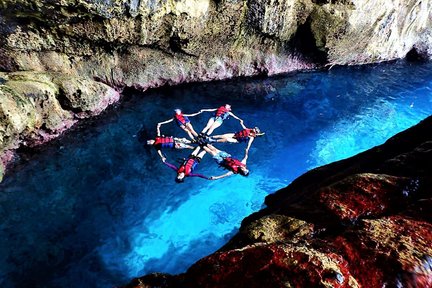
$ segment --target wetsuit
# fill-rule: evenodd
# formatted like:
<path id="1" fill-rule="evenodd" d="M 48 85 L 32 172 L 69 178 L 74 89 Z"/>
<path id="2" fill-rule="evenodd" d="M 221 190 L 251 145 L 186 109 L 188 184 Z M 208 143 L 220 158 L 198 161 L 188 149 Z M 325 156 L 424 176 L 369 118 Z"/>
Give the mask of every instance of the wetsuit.
<path id="1" fill-rule="evenodd" d="M 190 121 L 187 116 L 184 116 L 183 113 L 177 114 L 177 112 L 174 116 L 174 118 L 178 126 L 183 126 L 181 125 L 185 126 L 187 123 L 191 122 Z"/>
<path id="2" fill-rule="evenodd" d="M 252 129 L 244 129 L 234 134 L 233 138 L 237 140 L 239 142 L 247 142 L 249 140 L 250 136 L 254 137 L 255 135 L 254 130 Z"/>

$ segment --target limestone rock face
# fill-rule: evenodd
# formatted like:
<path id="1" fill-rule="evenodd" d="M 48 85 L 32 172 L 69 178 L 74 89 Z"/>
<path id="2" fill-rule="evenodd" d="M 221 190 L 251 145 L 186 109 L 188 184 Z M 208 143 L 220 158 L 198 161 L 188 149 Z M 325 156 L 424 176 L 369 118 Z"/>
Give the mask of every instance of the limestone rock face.
<path id="1" fill-rule="evenodd" d="M 192 265 L 186 273 L 180 275 L 152 274 L 134 280 L 126 287 L 177 287 L 347 287 L 432 287 L 432 213 L 430 207 L 432 200 L 432 125 L 431 116 L 416 126 L 396 135 L 384 144 L 350 158 L 315 169 L 301 176 L 287 187 L 267 197 L 265 201 L 267 207 L 243 220 L 239 233 L 231 241 L 218 251 Z"/>
<path id="2" fill-rule="evenodd" d="M 73 125 L 80 118 L 98 114 L 109 105 L 119 100 L 119 93 L 107 85 L 84 78 L 40 72 L 22 72 L 4 73 L 0 72 L 0 77 L 2 81 L 0 85 L 0 164 L 0 175 L 3 175 L 4 169 L 8 162 L 13 159 L 11 151 L 22 145 L 32 146 L 43 143 L 52 139 Z"/>
<path id="3" fill-rule="evenodd" d="M 147 0 L 60 0 L 0 0 L 0 71 L 5 79 L 9 73 L 21 71 L 35 74 L 24 82 L 14 83 L 17 96 L 24 102 L 18 108 L 9 99 L 2 102 L 3 107 L 12 103 L 10 110 L 19 113 L 0 125 L 9 126 L 7 134 L 12 138 L 0 139 L 0 155 L 10 150 L 10 143 L 27 143 L 20 138 L 30 139 L 20 133 L 39 126 L 26 125 L 32 121 L 36 111 L 25 113 L 32 104 L 24 92 L 29 90 L 31 78 L 38 78 L 43 73 L 51 75 L 53 87 L 37 81 L 32 84 L 36 92 L 50 95 L 42 106 L 55 112 L 43 112 L 49 117 L 53 115 L 52 125 L 62 119 L 80 118 L 98 113 L 104 107 L 118 97 L 116 92 L 107 87 L 103 83 L 119 91 L 124 87 L 132 87 L 142 90 L 152 87 L 195 81 L 205 81 L 260 74 L 273 74 L 326 65 L 367 63 L 405 57 L 409 52 L 426 58 L 432 55 L 431 10 L 432 0 L 425 1 L 409 0 L 405 1 L 383 0 L 376 1 L 268 0 Z M 66 110 L 61 112 L 56 101 L 52 97 L 59 98 Z M 48 133 L 59 129 L 45 129 Z M 22 84 L 22 88 L 15 87 Z"/>

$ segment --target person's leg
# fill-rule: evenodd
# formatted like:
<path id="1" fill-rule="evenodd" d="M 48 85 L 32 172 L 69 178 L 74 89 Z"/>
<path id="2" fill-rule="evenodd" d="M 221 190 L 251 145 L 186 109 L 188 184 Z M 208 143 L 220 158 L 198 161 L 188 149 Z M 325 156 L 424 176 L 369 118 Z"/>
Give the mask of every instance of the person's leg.
<path id="1" fill-rule="evenodd" d="M 192 134 L 194 138 L 199 136 L 198 135 L 198 134 L 194 129 L 191 123 L 190 122 L 186 124 L 186 127 L 191 134 Z"/>
<path id="2" fill-rule="evenodd" d="M 191 144 L 192 142 L 189 140 L 185 138 L 180 138 L 174 137 L 174 141 L 177 143 L 187 144 Z"/>
<path id="3" fill-rule="evenodd" d="M 234 134 L 232 134 L 232 136 L 227 138 L 226 141 L 226 142 L 233 143 L 239 143 L 239 142 L 235 137 L 234 139 Z"/>
<path id="4" fill-rule="evenodd" d="M 208 153 L 213 156 L 217 154 L 217 153 L 218 152 L 213 149 L 214 147 L 209 144 L 202 146 L 202 148 Z M 212 146 L 213 148 L 211 148 Z"/>
<path id="5" fill-rule="evenodd" d="M 197 156 L 197 157 L 200 161 L 206 153 L 206 151 L 204 150 L 200 152 Z"/>
<path id="6" fill-rule="evenodd" d="M 201 132 L 202 133 L 206 133 L 208 129 L 212 126 L 215 120 L 214 117 L 211 117 L 208 121 L 205 127 Z"/>
<path id="7" fill-rule="evenodd" d="M 201 148 L 202 147 L 197 146 L 195 149 L 194 151 L 193 149 L 193 153 L 192 151 L 191 156 L 197 156 L 198 153 Z"/>
<path id="8" fill-rule="evenodd" d="M 231 133 L 227 133 L 229 134 L 215 135 L 210 137 L 216 141 L 214 142 L 221 142 L 219 143 L 227 142 L 227 136 L 228 138 Z"/>
<path id="9" fill-rule="evenodd" d="M 182 142 L 176 142 L 175 145 L 175 149 L 194 149 L 195 147 L 184 143 Z"/>
<path id="10" fill-rule="evenodd" d="M 220 121 L 215 121 L 208 130 L 206 134 L 209 135 L 211 135 L 215 129 L 221 126 L 222 122 Z"/>
<path id="11" fill-rule="evenodd" d="M 194 140 L 194 136 L 193 135 L 188 129 L 185 125 L 181 125 L 180 128 L 185 131 L 192 140 Z"/>

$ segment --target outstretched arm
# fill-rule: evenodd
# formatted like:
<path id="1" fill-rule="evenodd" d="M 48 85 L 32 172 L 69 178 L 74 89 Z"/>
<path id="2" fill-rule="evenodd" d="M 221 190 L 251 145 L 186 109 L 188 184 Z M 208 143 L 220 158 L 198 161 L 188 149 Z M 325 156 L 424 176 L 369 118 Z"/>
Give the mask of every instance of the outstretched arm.
<path id="1" fill-rule="evenodd" d="M 241 163 L 246 164 L 248 157 L 248 155 L 245 150 L 245 155 L 243 159 L 242 158 Z"/>
<path id="2" fill-rule="evenodd" d="M 199 177 L 207 180 L 211 180 L 210 178 L 212 177 L 208 177 L 204 175 L 200 174 L 189 174 L 189 177 Z"/>
<path id="3" fill-rule="evenodd" d="M 176 171 L 177 171 L 178 168 L 174 165 L 165 161 L 164 164 L 170 168 Z"/>
<path id="4" fill-rule="evenodd" d="M 240 123 L 243 129 L 247 129 L 248 128 L 244 125 L 244 121 L 242 120 L 240 120 Z"/>
<path id="5" fill-rule="evenodd" d="M 251 146 L 251 145 L 255 138 L 254 137 L 250 137 L 246 148 L 245 151 L 245 157 L 247 158 L 249 150 Z"/>
<path id="6" fill-rule="evenodd" d="M 163 163 L 164 162 L 165 164 L 166 158 L 167 157 L 165 157 L 160 149 L 158 149 L 157 152 L 159 155 Z"/>
<path id="7" fill-rule="evenodd" d="M 158 126 L 172 122 L 174 119 L 175 118 L 171 118 L 165 121 L 161 122 L 160 122 L 157 124 Z"/>
<path id="8" fill-rule="evenodd" d="M 157 124 L 157 136 L 161 136 L 160 128 L 161 124 Z"/>
<path id="9" fill-rule="evenodd" d="M 214 109 L 202 109 L 199 111 L 204 112 L 212 112 L 217 110 L 217 108 L 212 108 Z"/>
<path id="10" fill-rule="evenodd" d="M 234 173 L 230 171 L 222 175 L 218 176 L 212 176 L 208 179 L 211 180 L 215 180 L 223 178 L 229 176 L 233 174 Z"/>
<path id="11" fill-rule="evenodd" d="M 171 119 L 161 122 L 160 121 L 157 125 L 157 136 L 160 136 L 161 132 L 160 134 L 160 129 L 161 125 L 169 123 L 173 121 L 174 119 L 175 118 L 171 118 Z"/>
<path id="12" fill-rule="evenodd" d="M 240 124 L 243 120 L 234 114 L 235 113 L 229 112 L 230 116 L 231 116 L 236 119 L 240 121 Z"/>
<path id="13" fill-rule="evenodd" d="M 204 111 L 202 110 L 199 111 L 195 113 L 189 114 L 182 114 L 185 116 L 192 117 L 200 114 Z"/>

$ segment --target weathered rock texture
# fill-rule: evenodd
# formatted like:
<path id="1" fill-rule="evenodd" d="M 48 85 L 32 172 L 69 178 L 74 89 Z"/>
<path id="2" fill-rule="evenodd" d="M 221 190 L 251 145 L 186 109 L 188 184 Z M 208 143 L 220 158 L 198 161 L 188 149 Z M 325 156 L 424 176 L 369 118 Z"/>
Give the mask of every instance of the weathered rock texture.
<path id="1" fill-rule="evenodd" d="M 409 53 L 427 57 L 432 54 L 431 11 L 432 1 L 409 0 L 405 1 L 383 0 L 374 1 L 270 0 L 105 0 L 0 0 L 0 72 L 0 97 L 7 98 L 2 104 L 0 138 L 0 155 L 35 138 L 27 135 L 46 134 L 45 139 L 56 135 L 77 118 L 96 113 L 117 97 L 112 89 L 121 90 L 124 86 L 144 90 L 150 87 L 194 81 L 203 81 L 259 74 L 272 74 L 326 65 L 367 63 L 404 57 Z M 54 115 L 45 128 L 34 117 L 42 112 L 48 118 Z M 16 72 L 25 71 L 25 82 L 16 81 Z M 44 96 L 47 100 L 32 100 L 31 94 Z M 67 119 L 63 125 L 59 123 L 59 119 Z M 19 115 L 9 112 L 21 110 Z M 22 100 L 22 104 L 16 104 L 18 98 Z"/>
<path id="2" fill-rule="evenodd" d="M 127 288 L 150 287 L 201 287 L 229 288 L 234 287 L 382 287 L 432 287 L 432 116 L 418 125 L 397 135 L 382 145 L 348 159 L 321 167 L 304 174 L 287 187 L 267 197 L 265 202 L 268 207 L 244 219 L 238 234 L 221 250 L 197 262 L 184 274 L 173 276 L 161 274 L 151 274 L 133 281 Z"/>

